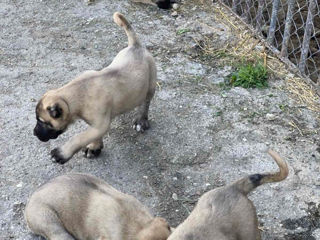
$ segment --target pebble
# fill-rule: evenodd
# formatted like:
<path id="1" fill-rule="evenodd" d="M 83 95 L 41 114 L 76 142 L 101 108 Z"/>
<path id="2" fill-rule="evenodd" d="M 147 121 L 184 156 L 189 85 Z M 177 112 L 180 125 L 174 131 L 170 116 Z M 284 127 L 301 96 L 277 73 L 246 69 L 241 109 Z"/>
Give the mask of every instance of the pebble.
<path id="1" fill-rule="evenodd" d="M 175 17 L 179 16 L 178 15 L 177 11 L 173 11 L 171 14 L 171 16 Z"/>
<path id="2" fill-rule="evenodd" d="M 172 199 L 176 200 L 174 201 L 178 200 L 178 197 L 176 193 L 173 193 L 172 195 Z"/>
<path id="3" fill-rule="evenodd" d="M 174 3 L 172 6 L 173 9 L 176 10 L 180 7 L 179 6 L 177 3 Z"/>
<path id="4" fill-rule="evenodd" d="M 254 47 L 256 48 L 255 49 L 261 52 L 264 50 L 264 46 L 258 45 Z"/>
<path id="5" fill-rule="evenodd" d="M 266 114 L 266 119 L 270 121 L 272 121 L 276 119 L 276 116 L 273 114 L 270 113 Z"/>

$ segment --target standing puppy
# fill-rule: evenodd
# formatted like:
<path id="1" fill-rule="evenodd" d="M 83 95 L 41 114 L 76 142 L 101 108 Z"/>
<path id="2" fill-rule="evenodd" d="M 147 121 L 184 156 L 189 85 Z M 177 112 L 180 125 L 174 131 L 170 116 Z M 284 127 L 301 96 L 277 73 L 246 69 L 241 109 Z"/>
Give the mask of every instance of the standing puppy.
<path id="1" fill-rule="evenodd" d="M 100 71 L 87 71 L 82 74 L 61 88 L 49 91 L 41 98 L 36 107 L 36 112 L 37 124 L 34 130 L 34 134 L 43 142 L 56 138 L 67 129 L 68 125 L 78 118 L 82 119 L 90 125 L 87 130 L 75 136 L 62 146 L 51 151 L 51 155 L 57 162 L 62 164 L 66 162 L 78 151 L 83 147 L 87 158 L 99 155 L 103 146 L 103 137 L 109 129 L 112 119 L 118 115 L 133 109 L 140 105 L 138 116 L 134 122 L 134 128 L 138 131 L 143 131 L 149 128 L 148 115 L 149 105 L 155 91 L 156 77 L 156 67 L 153 58 L 150 54 L 141 44 L 132 28 L 125 18 L 120 13 L 116 12 L 113 16 L 115 22 L 125 30 L 128 38 L 128 47 L 119 52 L 111 64 Z"/>
<path id="2" fill-rule="evenodd" d="M 254 240 L 261 240 L 260 233 L 258 229 L 258 222 L 255 208 L 252 202 L 248 199 L 247 194 L 258 186 L 266 183 L 282 181 L 288 176 L 288 167 L 285 161 L 281 159 L 279 155 L 270 149 L 269 154 L 273 157 L 280 169 L 280 171 L 276 173 L 255 174 L 241 179 L 229 185 L 215 189 L 204 194 L 199 200 L 195 208 L 187 219 L 180 225 L 176 229 L 168 239 L 169 240 Z"/>
<path id="3" fill-rule="evenodd" d="M 34 233 L 42 236 L 49 240 L 152 240 L 166 240 L 171 232 L 169 225 L 164 219 L 158 217 L 154 218 L 140 202 L 132 196 L 121 193 L 103 181 L 90 175 L 82 174 L 68 174 L 56 178 L 45 184 L 35 191 L 27 204 L 25 211 L 25 218 L 28 226 Z"/>

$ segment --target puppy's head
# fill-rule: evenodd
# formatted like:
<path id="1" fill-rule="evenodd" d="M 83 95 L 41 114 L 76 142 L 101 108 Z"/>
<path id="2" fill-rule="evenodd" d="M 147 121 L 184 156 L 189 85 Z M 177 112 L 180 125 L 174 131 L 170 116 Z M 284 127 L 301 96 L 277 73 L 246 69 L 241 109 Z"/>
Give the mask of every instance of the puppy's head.
<path id="1" fill-rule="evenodd" d="M 48 140 L 57 138 L 61 134 L 65 131 L 70 121 L 70 113 L 68 105 L 66 101 L 60 97 L 56 96 L 47 96 L 45 95 L 38 103 L 36 107 L 36 115 L 37 123 L 34 129 L 34 135 L 38 137 L 38 139 L 44 142 L 48 141 Z"/>
<path id="2" fill-rule="evenodd" d="M 156 217 L 143 229 L 139 232 L 137 239 L 140 240 L 166 240 L 169 236 L 171 233 L 171 229 L 169 225 L 164 218 Z"/>

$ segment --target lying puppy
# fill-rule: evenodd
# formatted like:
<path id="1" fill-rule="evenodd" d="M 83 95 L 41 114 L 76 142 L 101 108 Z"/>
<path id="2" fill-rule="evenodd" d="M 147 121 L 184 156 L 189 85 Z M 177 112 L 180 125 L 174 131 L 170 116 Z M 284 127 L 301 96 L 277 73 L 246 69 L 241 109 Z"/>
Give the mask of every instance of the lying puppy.
<path id="1" fill-rule="evenodd" d="M 247 194 L 258 186 L 265 183 L 276 182 L 284 180 L 288 174 L 288 167 L 285 161 L 281 159 L 279 155 L 273 151 L 269 150 L 269 154 L 274 158 L 280 169 L 278 173 L 260 174 L 256 174 L 245 177 L 229 185 L 215 189 L 204 194 L 199 200 L 195 208 L 187 219 L 182 224 L 178 226 L 168 239 L 169 240 L 250 240 L 261 240 L 260 233 L 258 229 L 258 222 L 255 208 L 252 202 L 247 198 Z"/>
<path id="2" fill-rule="evenodd" d="M 155 0 L 157 1 L 153 0 L 131 0 L 132 2 L 148 4 L 151 5 L 156 6 L 162 9 L 169 9 L 173 6 L 171 4 L 176 2 L 173 0 Z"/>
<path id="3" fill-rule="evenodd" d="M 166 240 L 171 232 L 169 225 L 163 218 L 156 217 L 152 217 L 145 207 L 136 199 L 129 195 L 121 193 L 103 181 L 92 176 L 78 173 L 79 174 L 70 174 L 57 177 L 42 186 L 32 195 L 27 204 L 25 211 L 25 217 L 27 224 L 31 231 L 48 239 L 53 240 L 155 240 Z"/>
<path id="4" fill-rule="evenodd" d="M 149 128 L 148 115 L 149 105 L 155 91 L 156 81 L 156 68 L 154 60 L 150 54 L 141 44 L 132 28 L 125 18 L 120 13 L 116 12 L 113 17 L 115 22 L 124 29 L 128 37 L 128 47 L 119 52 L 111 64 L 100 71 L 87 71 L 76 78 L 61 88 L 49 91 L 41 98 L 36 107 L 36 112 L 37 124 L 34 130 L 34 134 L 43 142 L 56 138 L 67 129 L 68 125 L 78 118 L 82 119 L 90 125 L 87 130 L 73 137 L 61 147 L 53 149 L 51 152 L 52 157 L 58 162 L 62 164 L 66 162 L 78 151 L 84 147 L 85 157 L 91 157 L 98 156 L 103 148 L 103 137 L 109 129 L 112 119 L 118 115 L 133 109 L 140 105 L 139 113 L 134 122 L 134 128 L 138 131 L 143 131 Z"/>

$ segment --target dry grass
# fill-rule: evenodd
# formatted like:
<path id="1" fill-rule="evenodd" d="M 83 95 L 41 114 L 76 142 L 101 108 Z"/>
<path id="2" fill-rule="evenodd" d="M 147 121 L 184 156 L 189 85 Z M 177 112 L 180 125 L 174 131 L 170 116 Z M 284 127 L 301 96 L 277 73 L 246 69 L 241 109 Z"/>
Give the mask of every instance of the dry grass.
<path id="1" fill-rule="evenodd" d="M 258 59 L 263 59 L 264 66 L 276 76 L 285 80 L 287 90 L 291 96 L 299 105 L 303 105 L 315 113 L 320 122 L 320 99 L 315 90 L 314 87 L 307 83 L 305 79 L 296 76 L 289 71 L 287 65 L 285 64 L 268 50 L 263 41 L 256 37 L 254 37 L 252 31 L 244 24 L 240 24 L 240 21 L 228 10 L 224 6 L 220 5 L 214 8 L 214 13 L 223 23 L 229 27 L 232 32 L 236 35 L 238 41 L 228 44 L 223 48 L 217 49 L 212 45 L 212 41 L 208 37 L 204 36 L 200 43 L 196 38 L 194 40 L 205 55 L 208 55 L 214 57 L 224 55 L 227 61 L 232 64 L 243 60 L 251 62 L 254 62 Z M 203 22 L 198 22 L 202 25 L 214 29 L 214 28 Z M 237 22 L 237 25 L 233 24 Z"/>

